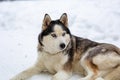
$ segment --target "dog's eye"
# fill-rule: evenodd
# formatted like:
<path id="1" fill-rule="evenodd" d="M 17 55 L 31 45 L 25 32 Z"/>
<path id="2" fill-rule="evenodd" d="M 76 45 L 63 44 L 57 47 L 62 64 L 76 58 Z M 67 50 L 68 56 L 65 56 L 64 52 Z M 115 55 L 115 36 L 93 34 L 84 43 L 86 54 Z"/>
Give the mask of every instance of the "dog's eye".
<path id="1" fill-rule="evenodd" d="M 65 32 L 61 35 L 64 36 L 65 36 L 66 33 Z"/>
<path id="2" fill-rule="evenodd" d="M 51 34 L 52 37 L 56 38 L 58 36 L 55 34 Z"/>

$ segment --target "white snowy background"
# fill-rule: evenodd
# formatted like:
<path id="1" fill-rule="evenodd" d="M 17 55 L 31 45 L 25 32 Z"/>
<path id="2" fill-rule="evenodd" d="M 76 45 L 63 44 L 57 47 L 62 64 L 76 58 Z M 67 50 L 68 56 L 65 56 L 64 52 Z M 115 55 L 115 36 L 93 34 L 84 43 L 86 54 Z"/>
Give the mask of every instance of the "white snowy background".
<path id="1" fill-rule="evenodd" d="M 70 0 L 43 0 L 37 1 L 39 0 L 35 0 L 33 1 L 11 1 L 13 2 L 8 1 L 4 2 L 0 2 L 0 80 L 8 80 L 15 75 L 33 65 L 36 60 L 37 55 L 37 51 L 36 49 L 38 41 L 37 40 L 38 34 L 40 33 L 41 29 L 42 21 L 45 13 L 48 13 L 51 17 L 53 19 L 58 19 L 65 11 L 68 15 L 69 21 L 69 27 L 72 33 L 73 34 L 81 37 L 88 38 L 95 41 L 101 42 L 105 42 L 114 44 L 120 47 L 120 0 Z M 44 73 L 35 76 L 28 80 L 50 80 L 52 76 L 52 75 Z M 79 75 L 75 75 L 69 80 L 76 80 L 81 77 Z"/>

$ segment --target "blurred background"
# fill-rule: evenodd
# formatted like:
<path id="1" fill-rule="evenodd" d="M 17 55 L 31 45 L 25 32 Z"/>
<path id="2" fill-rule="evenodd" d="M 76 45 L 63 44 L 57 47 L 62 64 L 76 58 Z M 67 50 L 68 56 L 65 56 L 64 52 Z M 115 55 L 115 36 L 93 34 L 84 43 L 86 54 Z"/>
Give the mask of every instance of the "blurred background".
<path id="1" fill-rule="evenodd" d="M 88 38 L 95 41 L 102 42 L 110 43 L 120 47 L 120 0 L 0 0 L 0 80 L 9 80 L 11 77 L 27 68 L 32 65 L 33 65 L 36 60 L 37 54 L 36 49 L 38 42 L 37 37 L 38 39 L 38 35 L 41 31 L 41 27 L 43 18 L 46 12 L 50 15 L 53 20 L 55 19 L 59 19 L 60 17 L 63 13 L 67 13 L 68 14 L 69 24 L 69 28 L 71 31 L 71 33 L 77 36 L 81 37 Z M 43 74 L 34 77 L 29 80 L 50 80 L 51 76 L 51 75 L 47 74 Z M 69 80 L 75 80 L 79 78 L 80 76 L 75 75 Z"/>

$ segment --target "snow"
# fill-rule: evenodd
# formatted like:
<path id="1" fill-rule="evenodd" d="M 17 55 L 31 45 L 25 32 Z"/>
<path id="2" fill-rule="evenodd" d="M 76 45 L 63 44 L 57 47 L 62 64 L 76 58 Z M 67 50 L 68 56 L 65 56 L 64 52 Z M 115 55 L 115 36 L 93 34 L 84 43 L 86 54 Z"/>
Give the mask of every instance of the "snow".
<path id="1" fill-rule="evenodd" d="M 68 14 L 69 22 L 69 27 L 72 33 L 73 34 L 81 37 L 88 38 L 95 41 L 101 42 L 105 42 L 109 43 L 114 44 L 119 47 L 120 47 L 120 0 L 70 0 L 37 0 L 35 1 L 24 1 L 0 2 L 0 53 L 0 80 L 8 80 L 15 75 L 33 65 L 36 60 L 37 54 L 36 48 L 38 43 L 37 38 L 41 30 L 42 21 L 45 13 L 48 13 L 51 17 L 53 19 L 58 19 L 61 15 L 61 14 L 65 12 Z M 28 80 L 50 80 L 52 76 L 52 75 L 47 73 L 43 73 L 35 76 Z M 74 75 L 70 80 L 75 80 L 79 78 L 80 78 L 80 76 L 75 74 Z"/>

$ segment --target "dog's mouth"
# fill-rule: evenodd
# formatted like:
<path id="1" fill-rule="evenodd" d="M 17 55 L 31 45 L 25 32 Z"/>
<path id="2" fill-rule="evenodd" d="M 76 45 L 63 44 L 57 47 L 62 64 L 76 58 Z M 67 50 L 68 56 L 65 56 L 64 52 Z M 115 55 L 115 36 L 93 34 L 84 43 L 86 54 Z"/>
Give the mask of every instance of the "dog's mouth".
<path id="1" fill-rule="evenodd" d="M 63 52 L 66 50 L 67 46 L 64 48 L 59 50 L 59 51 L 51 54 L 55 55 Z M 50 53 L 49 52 L 49 54 L 50 54 Z"/>
<path id="2" fill-rule="evenodd" d="M 66 44 L 64 48 L 60 48 L 62 49 L 58 52 L 56 53 L 64 52 L 70 45 L 70 41 L 67 45 Z"/>
<path id="3" fill-rule="evenodd" d="M 60 49 L 59 51 L 55 52 L 50 52 L 45 50 L 43 51 L 51 55 L 55 55 L 60 53 L 64 53 L 64 52 L 67 48 L 68 46 L 69 48 L 70 41 L 68 44 L 61 48 Z"/>

